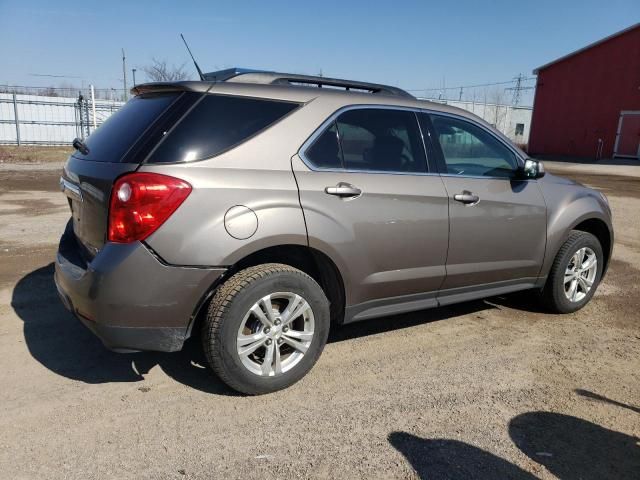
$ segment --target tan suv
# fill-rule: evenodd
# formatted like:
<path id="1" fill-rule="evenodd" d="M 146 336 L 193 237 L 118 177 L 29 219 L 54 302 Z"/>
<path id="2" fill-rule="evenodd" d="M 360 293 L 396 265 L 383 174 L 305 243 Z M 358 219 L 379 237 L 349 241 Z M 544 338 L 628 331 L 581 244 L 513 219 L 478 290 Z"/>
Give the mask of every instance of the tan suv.
<path id="1" fill-rule="evenodd" d="M 111 349 L 177 351 L 195 329 L 201 329 L 204 349 L 214 371 L 232 388 L 252 395 L 285 388 L 305 375 L 319 358 L 332 325 L 397 314 L 526 289 L 535 290 L 554 312 L 575 312 L 589 301 L 608 266 L 613 240 L 610 209 L 604 195 L 566 179 L 550 175 L 500 133 L 473 114 L 445 105 L 421 101 L 395 87 L 326 78 L 233 69 L 206 75 L 206 81 L 140 85 L 133 89 L 134 97 L 85 141 L 78 139 L 61 178 L 61 187 L 68 198 L 72 216 L 60 243 L 56 266 L 56 281 L 63 303 Z"/>

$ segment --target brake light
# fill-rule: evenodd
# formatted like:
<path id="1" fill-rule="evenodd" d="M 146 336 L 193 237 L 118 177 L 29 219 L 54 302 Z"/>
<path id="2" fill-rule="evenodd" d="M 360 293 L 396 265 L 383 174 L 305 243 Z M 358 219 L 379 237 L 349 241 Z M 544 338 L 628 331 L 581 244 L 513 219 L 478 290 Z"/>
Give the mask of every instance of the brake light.
<path id="1" fill-rule="evenodd" d="M 185 181 L 165 175 L 143 172 L 128 174 L 119 178 L 115 183 L 111 194 L 109 210 L 108 229 L 108 240 L 117 243 L 128 243 L 146 238 L 159 228 L 175 211 L 191 193 L 192 187 Z"/>

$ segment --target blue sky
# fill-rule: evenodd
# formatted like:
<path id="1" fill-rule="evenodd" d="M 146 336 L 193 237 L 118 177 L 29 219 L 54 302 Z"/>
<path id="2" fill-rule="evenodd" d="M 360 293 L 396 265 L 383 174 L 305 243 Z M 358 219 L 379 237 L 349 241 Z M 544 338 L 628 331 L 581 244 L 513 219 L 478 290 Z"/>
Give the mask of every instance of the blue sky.
<path id="1" fill-rule="evenodd" d="M 126 49 L 129 77 L 131 68 L 137 67 L 139 82 L 142 68 L 153 56 L 178 64 L 186 62 L 190 72 L 195 73 L 179 37 L 180 32 L 184 33 L 204 71 L 239 66 L 314 74 L 322 71 L 324 75 L 387 83 L 409 89 L 478 84 L 509 80 L 520 72 L 529 75 L 535 67 L 640 21 L 640 0 L 576 1 L 450 1 L 424 2 L 396 0 L 392 2 L 328 1 L 229 1 L 129 1 L 20 1 L 0 0 L 0 83 L 41 86 L 58 85 L 63 82 L 79 85 L 92 83 L 101 88 L 122 86 L 121 47 Z M 32 74 L 65 75 L 78 78 L 42 78 Z"/>

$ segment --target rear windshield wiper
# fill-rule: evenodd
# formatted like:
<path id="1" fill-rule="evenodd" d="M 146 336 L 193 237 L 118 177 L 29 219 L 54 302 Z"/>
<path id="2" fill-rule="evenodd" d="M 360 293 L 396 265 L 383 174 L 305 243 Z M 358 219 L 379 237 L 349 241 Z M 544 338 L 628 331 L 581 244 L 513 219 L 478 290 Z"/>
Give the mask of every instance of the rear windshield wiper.
<path id="1" fill-rule="evenodd" d="M 73 147 L 78 151 L 84 155 L 87 155 L 89 152 L 89 150 L 85 143 L 79 138 L 75 138 L 72 143 Z"/>

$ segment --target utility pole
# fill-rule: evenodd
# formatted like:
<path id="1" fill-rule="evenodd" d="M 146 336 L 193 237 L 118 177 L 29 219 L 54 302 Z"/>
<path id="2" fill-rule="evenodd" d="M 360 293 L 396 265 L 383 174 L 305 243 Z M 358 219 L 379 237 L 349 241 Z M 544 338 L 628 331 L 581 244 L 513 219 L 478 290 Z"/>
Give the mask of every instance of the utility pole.
<path id="1" fill-rule="evenodd" d="M 125 52 L 123 48 L 122 49 L 122 56 L 123 72 L 123 76 L 124 96 L 124 100 L 127 101 L 128 99 L 127 81 L 126 76 L 126 61 Z"/>
<path id="2" fill-rule="evenodd" d="M 137 86 L 136 85 L 136 77 L 135 79 L 136 68 L 132 68 L 132 73 L 133 87 Z"/>
<path id="3" fill-rule="evenodd" d="M 91 99 L 92 109 L 93 129 L 95 130 L 97 127 L 96 118 L 95 97 L 95 91 L 94 86 L 92 83 L 90 86 Z"/>

